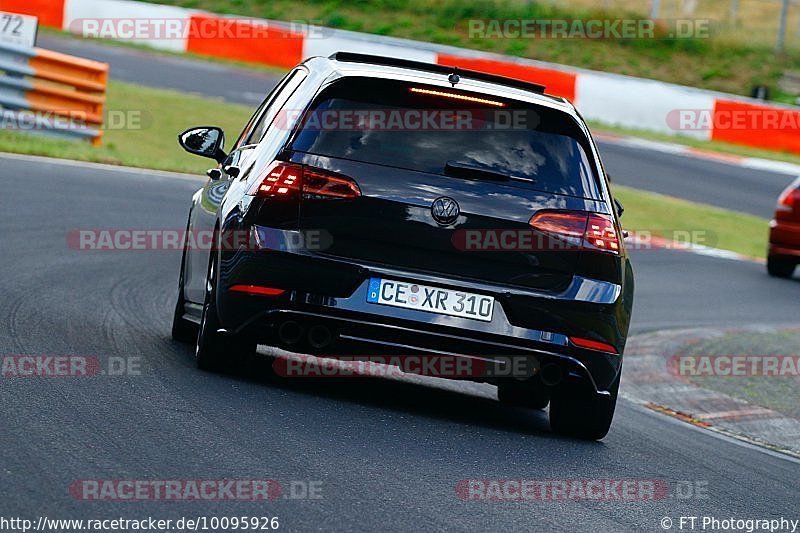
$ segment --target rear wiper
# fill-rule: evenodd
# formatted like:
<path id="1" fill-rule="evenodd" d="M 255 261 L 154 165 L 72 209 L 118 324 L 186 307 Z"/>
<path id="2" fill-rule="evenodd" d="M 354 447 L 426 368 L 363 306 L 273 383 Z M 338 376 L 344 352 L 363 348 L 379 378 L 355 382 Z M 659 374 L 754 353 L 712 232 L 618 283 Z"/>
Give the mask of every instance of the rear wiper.
<path id="1" fill-rule="evenodd" d="M 454 161 L 447 161 L 444 168 L 444 173 L 449 176 L 468 179 L 495 181 L 507 181 L 512 180 L 533 183 L 535 179 L 517 177 L 509 174 L 484 168 L 474 166 Z"/>

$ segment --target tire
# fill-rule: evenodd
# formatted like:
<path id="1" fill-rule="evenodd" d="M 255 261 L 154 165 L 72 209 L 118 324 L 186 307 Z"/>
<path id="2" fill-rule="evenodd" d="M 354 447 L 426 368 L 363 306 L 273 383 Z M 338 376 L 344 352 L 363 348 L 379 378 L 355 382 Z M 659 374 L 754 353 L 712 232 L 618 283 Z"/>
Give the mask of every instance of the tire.
<path id="1" fill-rule="evenodd" d="M 216 256 L 212 255 L 209 266 L 202 316 L 196 343 L 195 355 L 197 367 L 201 370 L 211 372 L 222 372 L 234 370 L 241 367 L 246 358 L 254 354 L 257 346 L 255 341 L 243 333 L 235 335 L 223 335 L 217 331 L 221 328 L 216 305 Z"/>
<path id="2" fill-rule="evenodd" d="M 794 271 L 797 263 L 793 258 L 788 258 L 779 256 L 769 255 L 767 259 L 767 270 L 770 276 L 782 278 L 788 278 L 792 277 Z"/>
<path id="3" fill-rule="evenodd" d="M 198 325 L 188 320 L 183 317 L 184 311 L 184 300 L 182 296 L 182 288 L 178 297 L 174 312 L 171 333 L 172 339 L 179 342 L 188 344 L 196 341 L 199 329 Z"/>
<path id="4" fill-rule="evenodd" d="M 519 407 L 534 409 L 545 409 L 550 401 L 549 391 L 543 385 L 535 383 L 531 381 L 520 381 L 512 379 L 498 383 L 498 399 L 502 403 Z"/>
<path id="5" fill-rule="evenodd" d="M 184 240 L 184 246 L 181 263 L 178 284 L 178 293 L 172 321 L 171 335 L 173 340 L 184 343 L 195 343 L 197 338 L 199 328 L 197 324 L 184 318 L 185 309 L 184 286 L 184 272 L 186 257 L 186 243 Z M 188 224 L 186 234 L 188 235 Z"/>
<path id="6" fill-rule="evenodd" d="M 609 389 L 610 395 L 599 395 L 584 383 L 576 384 L 567 383 L 563 384 L 554 392 L 551 400 L 549 417 L 552 430 L 558 434 L 590 440 L 599 440 L 606 436 L 610 428 L 614 413 L 616 404 L 620 379 L 619 375 Z"/>

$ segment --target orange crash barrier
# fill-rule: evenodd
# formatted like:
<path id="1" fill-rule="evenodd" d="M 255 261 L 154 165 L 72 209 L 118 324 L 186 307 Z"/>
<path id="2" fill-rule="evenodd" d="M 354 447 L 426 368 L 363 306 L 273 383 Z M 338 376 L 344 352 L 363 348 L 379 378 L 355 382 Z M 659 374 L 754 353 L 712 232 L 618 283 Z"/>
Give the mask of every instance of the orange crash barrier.
<path id="1" fill-rule="evenodd" d="M 4 126 L 7 130 L 10 124 L 20 129 L 23 123 L 26 130 L 87 139 L 97 146 L 101 142 L 102 134 L 103 114 L 108 77 L 108 64 L 34 47 L 30 48 L 7 44 L 0 44 L 0 103 Z"/>

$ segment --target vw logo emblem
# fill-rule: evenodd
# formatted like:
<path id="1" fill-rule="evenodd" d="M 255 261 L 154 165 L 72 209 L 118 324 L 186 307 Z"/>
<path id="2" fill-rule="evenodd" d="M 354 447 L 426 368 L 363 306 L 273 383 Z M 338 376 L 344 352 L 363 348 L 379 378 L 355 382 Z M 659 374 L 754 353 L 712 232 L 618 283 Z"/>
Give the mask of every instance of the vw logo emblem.
<path id="1" fill-rule="evenodd" d="M 454 223 L 457 219 L 460 213 L 460 209 L 458 203 L 453 199 L 449 197 L 440 197 L 433 201 L 431 208 L 431 212 L 434 219 L 440 224 L 447 225 Z"/>

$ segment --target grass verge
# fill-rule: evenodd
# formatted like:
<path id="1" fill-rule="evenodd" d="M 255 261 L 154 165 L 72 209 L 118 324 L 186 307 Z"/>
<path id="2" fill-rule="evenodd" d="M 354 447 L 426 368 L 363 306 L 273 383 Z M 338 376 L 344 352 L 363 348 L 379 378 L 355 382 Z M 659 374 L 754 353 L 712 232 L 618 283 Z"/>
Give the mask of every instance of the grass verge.
<path id="1" fill-rule="evenodd" d="M 111 80 L 108 86 L 106 110 L 107 116 L 102 146 L 94 147 L 87 142 L 0 130 L 0 151 L 37 155 L 129 166 L 194 173 L 199 173 L 209 167 L 210 161 L 184 152 L 177 143 L 177 134 L 191 126 L 210 124 L 219 125 L 228 133 L 229 141 L 237 135 L 252 113 L 252 109 L 246 106 L 227 103 L 220 100 L 183 94 L 175 91 L 156 89 Z M 120 127 L 108 127 L 114 116 Z"/>
<path id="2" fill-rule="evenodd" d="M 176 134 L 192 125 L 214 124 L 223 127 L 231 139 L 238 133 L 252 112 L 250 108 L 213 99 L 182 94 L 174 91 L 150 88 L 116 81 L 109 83 L 107 109 L 117 112 L 132 112 L 140 121 L 139 125 L 105 131 L 103 146 L 93 147 L 84 141 L 63 140 L 37 135 L 0 130 L 0 151 L 200 174 L 210 166 L 210 161 L 184 152 L 177 144 Z M 763 257 L 767 236 L 767 221 L 760 218 L 657 194 L 615 185 L 614 192 L 627 209 L 623 221 L 627 229 L 645 230 L 666 235 L 675 230 L 685 230 L 694 235 L 697 243 L 723 248 L 754 257 Z"/>
<path id="3" fill-rule="evenodd" d="M 768 221 L 759 217 L 650 192 L 643 191 L 614 184 L 613 189 L 615 196 L 625 205 L 625 212 L 622 219 L 625 229 L 635 231 L 648 231 L 655 235 L 673 239 L 678 231 L 678 239 L 683 241 L 683 236 L 688 235 L 693 243 L 732 251 L 755 258 L 764 258 L 766 251 L 768 236 Z"/>

